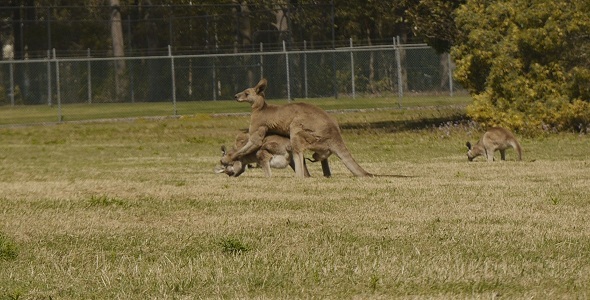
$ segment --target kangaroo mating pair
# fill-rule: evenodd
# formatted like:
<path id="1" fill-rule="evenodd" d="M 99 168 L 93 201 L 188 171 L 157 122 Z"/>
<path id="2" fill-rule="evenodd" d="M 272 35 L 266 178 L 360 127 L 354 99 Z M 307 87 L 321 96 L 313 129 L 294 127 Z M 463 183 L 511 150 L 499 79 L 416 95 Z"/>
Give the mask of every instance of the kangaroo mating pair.
<path id="1" fill-rule="evenodd" d="M 234 146 L 228 150 L 224 145 L 221 146 L 222 154 L 222 163 L 215 168 L 215 173 L 224 173 L 232 177 L 238 177 L 246 170 L 249 165 L 255 163 L 262 168 L 267 178 L 272 176 L 271 168 L 282 169 L 289 166 L 295 171 L 291 144 L 288 138 L 278 135 L 267 135 L 263 140 L 262 146 L 256 151 L 246 155 L 228 164 L 223 163 L 223 159 L 232 155 L 246 144 L 249 139 L 249 135 L 245 133 L 240 133 L 236 138 Z M 330 177 L 331 173 L 326 159 L 322 163 L 323 172 L 325 177 Z M 310 176 L 306 165 L 304 165 L 304 172 L 306 177 Z"/>
<path id="2" fill-rule="evenodd" d="M 342 138 L 339 126 L 335 120 L 319 107 L 305 103 L 291 103 L 283 105 L 273 105 L 266 103 L 264 92 L 267 86 L 267 79 L 261 79 L 257 85 L 235 95 L 235 99 L 239 102 L 249 102 L 252 110 L 248 140 L 244 146 L 231 154 L 222 157 L 221 162 L 222 166 L 228 166 L 248 155 L 257 151 L 263 146 L 265 138 L 274 134 L 289 137 L 296 177 L 306 177 L 310 175 L 306 171 L 304 151 L 314 151 L 313 160 L 322 162 L 322 169 L 329 172 L 328 157 L 333 154 L 340 158 L 348 169 L 356 176 L 374 176 L 362 168 L 354 159 L 347 148 Z"/>
<path id="3" fill-rule="evenodd" d="M 480 140 L 476 144 L 472 146 L 470 142 L 465 143 L 468 149 L 467 155 L 469 161 L 473 161 L 473 159 L 479 156 L 485 155 L 488 162 L 494 161 L 494 152 L 498 150 L 501 156 L 501 160 L 505 160 L 506 153 L 506 149 L 511 148 L 515 149 L 518 155 L 518 161 L 522 160 L 522 147 L 512 132 L 504 128 L 498 127 L 493 127 L 486 131 Z"/>

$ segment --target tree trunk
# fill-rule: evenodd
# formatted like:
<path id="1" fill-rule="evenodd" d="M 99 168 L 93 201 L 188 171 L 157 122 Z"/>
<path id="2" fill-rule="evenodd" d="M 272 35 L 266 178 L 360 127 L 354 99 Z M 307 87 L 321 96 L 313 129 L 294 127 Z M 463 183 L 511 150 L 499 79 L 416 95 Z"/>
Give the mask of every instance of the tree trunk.
<path id="1" fill-rule="evenodd" d="M 442 70 L 442 74 L 439 86 L 441 90 L 445 90 L 445 89 L 450 91 L 451 86 L 450 83 L 451 78 L 449 76 L 449 72 L 451 67 L 449 64 L 450 60 L 449 59 L 449 53 L 443 53 L 439 55 L 440 62 L 440 66 Z"/>
<path id="2" fill-rule="evenodd" d="M 15 60 L 23 60 L 27 58 L 27 46 L 24 39 L 26 26 L 34 20 L 34 15 L 35 9 L 33 0 L 25 0 L 18 3 L 14 0 L 13 21 L 13 35 L 14 39 L 13 50 Z M 15 100 L 17 103 L 26 104 L 37 104 L 40 99 L 40 97 L 31 91 L 30 84 L 32 80 L 28 64 L 24 64 L 15 68 L 14 74 L 15 84 L 13 93 L 16 94 L 15 98 L 21 97 Z"/>
<path id="3" fill-rule="evenodd" d="M 113 57 L 124 57 L 124 47 L 122 25 L 119 0 L 110 0 L 111 10 L 111 34 L 113 49 Z M 125 94 L 128 85 L 125 76 L 126 70 L 125 61 L 123 59 L 114 61 L 115 67 L 115 100 L 118 102 L 124 99 Z"/>
<path id="4" fill-rule="evenodd" d="M 369 59 L 369 88 L 372 94 L 376 94 L 375 81 L 375 67 L 374 65 L 375 61 L 374 56 L 374 52 L 370 50 Z M 372 46 L 371 31 L 368 27 L 366 30 L 368 46 Z"/>
<path id="5" fill-rule="evenodd" d="M 164 79 L 167 70 L 170 70 L 169 65 L 167 65 L 161 60 L 157 59 L 148 59 L 144 61 L 147 71 L 143 78 L 145 78 L 144 82 L 147 82 L 147 91 L 144 95 L 144 100 L 149 102 L 162 101 L 169 97 L 169 91 L 161 84 Z M 144 33 L 141 38 L 146 39 L 142 41 L 147 49 L 146 52 L 147 56 L 153 56 L 158 55 L 158 48 L 160 44 L 160 41 L 158 37 L 158 25 L 152 20 L 161 18 L 153 8 L 152 2 L 150 0 L 146 0 L 143 2 L 137 2 L 138 18 L 143 20 L 142 24 Z"/>
<path id="6" fill-rule="evenodd" d="M 285 13 L 284 8 L 287 4 L 283 1 L 278 1 L 280 2 L 276 4 L 275 11 L 274 10 L 276 23 L 273 23 L 273 24 L 279 33 L 279 42 L 286 41 L 287 41 L 289 29 L 288 23 L 287 16 Z"/>
<path id="7" fill-rule="evenodd" d="M 237 31 L 235 39 L 235 47 L 241 47 L 242 50 L 248 51 L 251 46 L 252 42 L 252 33 L 250 19 L 250 11 L 247 2 L 238 0 L 231 1 L 235 4 L 234 10 L 234 14 L 237 20 Z M 254 78 L 252 68 L 247 68 L 246 73 L 246 78 L 248 86 L 254 85 L 259 79 Z M 243 63 L 245 65 L 250 65 L 252 60 L 252 56 L 246 56 Z M 239 86 L 243 86 L 244 82 L 236 82 L 235 90 L 239 90 Z"/>
<path id="8" fill-rule="evenodd" d="M 406 60 L 407 54 L 405 49 L 400 49 L 401 72 L 403 92 L 404 91 L 408 91 L 408 79 L 407 66 L 407 62 Z M 405 32 L 401 34 L 401 43 L 404 44 L 406 43 L 408 38 L 408 34 Z"/>

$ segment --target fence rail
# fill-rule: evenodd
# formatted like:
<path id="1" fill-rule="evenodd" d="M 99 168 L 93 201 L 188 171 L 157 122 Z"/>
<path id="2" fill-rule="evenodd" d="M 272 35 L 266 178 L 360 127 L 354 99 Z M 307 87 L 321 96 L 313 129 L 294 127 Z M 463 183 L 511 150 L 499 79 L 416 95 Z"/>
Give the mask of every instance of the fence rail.
<path id="1" fill-rule="evenodd" d="M 176 102 L 230 100 L 236 92 L 254 84 L 262 77 L 270 78 L 271 83 L 266 93 L 268 99 L 283 99 L 331 97 L 351 97 L 383 95 L 397 96 L 400 107 L 405 94 L 410 93 L 453 95 L 456 90 L 452 78 L 453 65 L 448 54 L 439 55 L 431 48 L 423 44 L 400 44 L 394 41 L 392 45 L 355 47 L 351 39 L 350 46 L 329 50 L 307 50 L 287 51 L 284 46 L 282 51 L 261 51 L 257 52 L 228 54 L 174 55 L 170 49 L 167 56 L 104 58 L 61 58 L 54 52 L 41 59 L 0 61 L 0 107 L 39 105 L 57 106 L 58 120 L 62 120 L 61 107 L 69 104 L 159 102 L 170 102 L 176 115 Z"/>

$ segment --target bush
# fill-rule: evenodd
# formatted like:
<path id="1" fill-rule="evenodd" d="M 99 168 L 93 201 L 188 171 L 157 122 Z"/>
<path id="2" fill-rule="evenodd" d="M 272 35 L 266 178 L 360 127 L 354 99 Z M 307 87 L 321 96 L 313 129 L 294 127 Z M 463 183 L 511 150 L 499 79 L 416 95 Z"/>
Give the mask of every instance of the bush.
<path id="1" fill-rule="evenodd" d="M 521 132 L 534 132 L 547 129 L 587 131 L 590 120 L 590 58 L 586 53 L 590 48 L 590 41 L 585 37 L 590 29 L 590 4 L 584 0 L 576 0 L 565 3 L 560 2 L 511 0 L 488 3 L 484 1 L 468 1 L 466 5 L 457 10 L 456 24 L 464 31 L 451 51 L 457 62 L 456 79 L 474 95 L 474 102 L 468 109 L 468 116 L 487 126 L 496 125 L 508 127 Z"/>

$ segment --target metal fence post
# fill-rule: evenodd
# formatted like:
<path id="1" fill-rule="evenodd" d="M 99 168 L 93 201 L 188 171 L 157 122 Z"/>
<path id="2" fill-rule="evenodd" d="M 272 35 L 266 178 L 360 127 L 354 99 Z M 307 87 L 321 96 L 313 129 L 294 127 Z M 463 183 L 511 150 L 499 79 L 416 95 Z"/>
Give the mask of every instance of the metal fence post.
<path id="1" fill-rule="evenodd" d="M 286 71 L 287 89 L 287 99 L 290 103 L 291 99 L 290 83 L 289 64 L 289 55 L 286 49 L 286 44 L 284 40 L 283 41 L 283 50 L 285 54 L 286 64 Z"/>
<path id="2" fill-rule="evenodd" d="M 453 97 L 453 83 L 452 68 L 451 57 L 450 52 L 447 56 L 448 60 L 448 70 L 449 82 L 450 96 Z"/>
<path id="3" fill-rule="evenodd" d="M 91 71 L 90 54 L 90 50 L 88 47 L 87 52 L 87 59 L 88 57 L 87 64 L 87 87 L 88 85 L 87 91 L 87 95 L 88 103 L 89 105 L 92 101 L 92 90 Z"/>
<path id="4" fill-rule="evenodd" d="M 58 122 L 62 122 L 63 118 L 61 106 L 60 82 L 59 67 L 59 61 L 57 60 L 55 47 L 54 49 L 53 47 L 53 57 L 55 62 L 56 68 L 56 94 L 58 109 Z"/>
<path id="5" fill-rule="evenodd" d="M 332 73 L 333 88 L 334 98 L 337 99 L 338 99 L 338 82 L 337 78 L 336 61 L 336 54 L 335 47 L 333 47 L 332 52 L 332 67 L 333 75 Z"/>
<path id="6" fill-rule="evenodd" d="M 174 57 L 172 56 L 171 47 L 172 46 L 168 45 L 168 52 L 171 62 L 171 75 L 172 91 L 173 109 L 175 117 L 177 115 L 176 96 L 175 74 Z"/>
<path id="7" fill-rule="evenodd" d="M 264 78 L 264 70 L 263 55 L 261 54 L 260 57 L 260 78 Z M 259 49 L 261 53 L 263 52 L 263 44 L 261 41 Z"/>
<path id="8" fill-rule="evenodd" d="M 304 72 L 304 89 L 305 97 L 307 100 L 308 96 L 308 83 L 307 64 L 307 44 L 305 40 L 304 41 L 304 50 L 303 54 Z"/>
<path id="9" fill-rule="evenodd" d="M 133 60 L 129 60 L 129 73 L 130 91 L 131 103 L 135 103 L 135 94 L 134 77 Z M 127 36 L 128 40 L 129 50 L 131 52 L 133 51 L 132 46 L 132 41 L 131 43 L 132 38 L 131 29 L 131 19 L 130 15 L 128 15 L 127 20 Z"/>
<path id="10" fill-rule="evenodd" d="M 398 35 L 397 40 L 394 36 L 394 45 L 396 64 L 397 69 L 398 95 L 398 106 L 401 107 L 401 100 L 403 97 L 403 87 L 402 76 L 401 63 L 399 37 Z"/>
<path id="11" fill-rule="evenodd" d="M 211 58 L 212 66 L 212 83 L 211 81 L 212 87 L 212 91 L 213 101 L 216 101 L 217 99 L 217 83 L 216 76 L 217 78 L 216 69 L 215 57 L 213 57 Z"/>
<path id="12" fill-rule="evenodd" d="M 354 55 L 352 50 L 353 48 L 353 41 L 351 37 L 350 39 L 350 47 L 351 49 L 350 54 L 351 72 L 351 76 L 352 94 L 352 98 L 355 99 L 355 80 L 354 61 Z"/>
<path id="13" fill-rule="evenodd" d="M 12 62 L 9 64 L 9 68 L 10 86 L 10 92 L 11 106 L 15 106 L 15 98 L 14 93 L 15 95 L 14 78 L 14 66 Z"/>
<path id="14" fill-rule="evenodd" d="M 47 102 L 48 106 L 52 106 L 52 91 L 51 72 L 51 50 L 47 50 L 47 64 L 46 62 L 47 70 Z"/>

